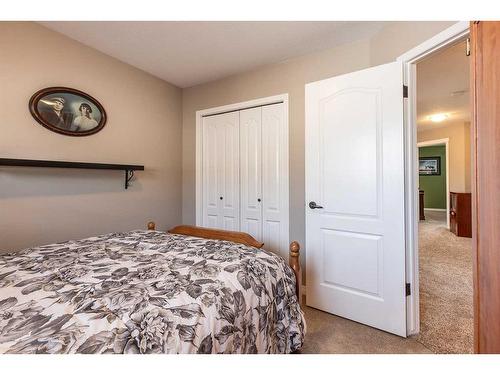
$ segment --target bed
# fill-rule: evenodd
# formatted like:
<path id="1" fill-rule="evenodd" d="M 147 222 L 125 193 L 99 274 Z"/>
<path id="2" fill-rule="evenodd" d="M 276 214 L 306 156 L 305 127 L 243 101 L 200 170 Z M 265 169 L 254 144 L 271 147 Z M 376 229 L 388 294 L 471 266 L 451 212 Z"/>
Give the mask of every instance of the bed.
<path id="1" fill-rule="evenodd" d="M 281 257 L 262 249 L 262 245 L 247 234 L 184 226 L 177 227 L 168 232 L 156 231 L 154 223 L 148 223 L 148 230 L 114 233 L 27 249 L 19 252 L 0 256 L 0 353 L 290 353 L 299 351 L 303 343 L 306 329 L 304 316 L 299 303 L 300 270 L 298 243 L 291 243 L 290 266 Z"/>

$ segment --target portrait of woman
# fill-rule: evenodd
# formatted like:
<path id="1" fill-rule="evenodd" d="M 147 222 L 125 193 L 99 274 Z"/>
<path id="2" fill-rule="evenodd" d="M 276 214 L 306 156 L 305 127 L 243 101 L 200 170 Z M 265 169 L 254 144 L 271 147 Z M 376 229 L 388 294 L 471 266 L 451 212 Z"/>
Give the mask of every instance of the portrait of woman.
<path id="1" fill-rule="evenodd" d="M 72 130 L 77 131 L 88 131 L 98 126 L 98 122 L 92 117 L 92 110 L 91 106 L 87 103 L 81 103 L 78 109 L 80 114 L 80 115 L 75 118 L 72 125 Z"/>

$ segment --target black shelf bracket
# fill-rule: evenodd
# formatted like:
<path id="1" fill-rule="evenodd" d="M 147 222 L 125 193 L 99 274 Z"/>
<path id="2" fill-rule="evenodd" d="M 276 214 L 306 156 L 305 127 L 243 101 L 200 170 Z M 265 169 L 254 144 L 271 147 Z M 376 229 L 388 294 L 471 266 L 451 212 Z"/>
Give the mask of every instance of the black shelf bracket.
<path id="1" fill-rule="evenodd" d="M 134 170 L 125 170 L 125 189 L 129 189 L 128 188 L 130 184 L 130 181 L 133 179 L 134 175 Z"/>

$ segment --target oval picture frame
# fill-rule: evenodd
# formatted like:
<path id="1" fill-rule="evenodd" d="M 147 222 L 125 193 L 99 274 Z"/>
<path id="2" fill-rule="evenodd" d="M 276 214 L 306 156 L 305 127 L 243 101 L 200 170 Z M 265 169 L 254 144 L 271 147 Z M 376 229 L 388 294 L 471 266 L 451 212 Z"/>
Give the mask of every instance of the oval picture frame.
<path id="1" fill-rule="evenodd" d="M 65 87 L 48 87 L 38 91 L 31 96 L 29 103 L 29 109 L 31 114 L 38 123 L 50 130 L 57 133 L 70 136 L 86 136 L 94 134 L 100 131 L 105 126 L 107 118 L 105 110 L 98 100 L 86 93 L 76 89 Z"/>

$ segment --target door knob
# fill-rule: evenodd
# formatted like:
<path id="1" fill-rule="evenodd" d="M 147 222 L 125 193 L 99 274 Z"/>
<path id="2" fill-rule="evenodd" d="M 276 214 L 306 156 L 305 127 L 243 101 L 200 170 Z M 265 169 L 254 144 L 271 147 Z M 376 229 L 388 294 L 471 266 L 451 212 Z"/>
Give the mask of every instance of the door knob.
<path id="1" fill-rule="evenodd" d="M 320 206 L 315 203 L 317 202 L 312 201 L 310 202 L 309 203 L 309 208 L 314 209 L 322 209 L 323 207 L 324 206 Z"/>

